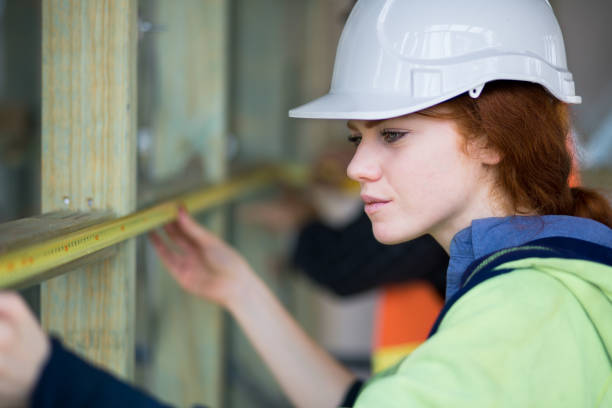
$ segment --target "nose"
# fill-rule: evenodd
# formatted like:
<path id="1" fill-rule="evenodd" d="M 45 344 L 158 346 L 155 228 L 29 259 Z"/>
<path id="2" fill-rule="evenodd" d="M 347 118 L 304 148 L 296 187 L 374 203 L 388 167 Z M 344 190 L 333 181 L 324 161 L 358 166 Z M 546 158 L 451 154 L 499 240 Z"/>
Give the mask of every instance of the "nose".
<path id="1" fill-rule="evenodd" d="M 347 168 L 347 173 L 348 177 L 360 183 L 376 181 L 381 177 L 381 170 L 376 158 L 376 154 L 368 144 L 362 142 L 358 147 L 352 159 Z"/>

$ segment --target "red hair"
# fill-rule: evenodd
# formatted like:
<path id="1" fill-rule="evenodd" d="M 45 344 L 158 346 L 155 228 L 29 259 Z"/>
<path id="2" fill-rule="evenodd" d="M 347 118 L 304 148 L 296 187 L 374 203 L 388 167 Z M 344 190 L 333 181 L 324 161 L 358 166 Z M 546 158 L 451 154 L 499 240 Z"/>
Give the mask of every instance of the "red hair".
<path id="1" fill-rule="evenodd" d="M 541 85 L 516 81 L 495 81 L 486 84 L 482 94 L 476 99 L 464 94 L 418 113 L 428 116 L 454 120 L 460 132 L 467 140 L 484 135 L 489 146 L 501 154 L 501 160 L 497 166 L 498 183 L 509 199 L 514 211 L 520 214 L 534 211 L 541 215 L 569 215 L 590 218 L 612 227 L 612 209 L 609 202 L 595 190 L 581 187 L 570 187 L 569 182 L 573 158 L 568 146 L 571 127 L 569 106 L 548 93 Z"/>

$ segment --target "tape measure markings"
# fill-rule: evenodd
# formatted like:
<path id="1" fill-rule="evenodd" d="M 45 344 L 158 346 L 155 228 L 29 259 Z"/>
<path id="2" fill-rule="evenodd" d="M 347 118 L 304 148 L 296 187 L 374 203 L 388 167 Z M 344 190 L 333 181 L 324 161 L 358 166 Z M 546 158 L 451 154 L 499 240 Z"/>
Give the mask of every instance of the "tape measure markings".
<path id="1" fill-rule="evenodd" d="M 223 203 L 237 196 L 260 188 L 279 180 L 282 173 L 279 168 L 266 167 L 248 175 L 235 178 L 219 185 L 203 189 L 125 216 L 98 224 L 26 247 L 16 249 L 0 255 L 0 287 L 8 287 L 31 278 L 48 270 L 65 264 L 163 225 L 175 219 L 180 205 L 184 206 L 191 213 L 202 211 Z"/>

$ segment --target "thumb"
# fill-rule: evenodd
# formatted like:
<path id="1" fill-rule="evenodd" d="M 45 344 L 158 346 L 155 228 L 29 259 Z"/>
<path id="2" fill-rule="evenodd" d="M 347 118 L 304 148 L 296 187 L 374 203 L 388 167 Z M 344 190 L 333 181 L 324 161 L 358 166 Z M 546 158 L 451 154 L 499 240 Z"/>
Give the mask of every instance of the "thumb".
<path id="1" fill-rule="evenodd" d="M 0 319 L 6 320 L 7 319 L 18 319 L 22 316 L 28 313 L 28 309 L 23 299 L 15 292 L 8 292 L 4 291 L 0 293 Z"/>

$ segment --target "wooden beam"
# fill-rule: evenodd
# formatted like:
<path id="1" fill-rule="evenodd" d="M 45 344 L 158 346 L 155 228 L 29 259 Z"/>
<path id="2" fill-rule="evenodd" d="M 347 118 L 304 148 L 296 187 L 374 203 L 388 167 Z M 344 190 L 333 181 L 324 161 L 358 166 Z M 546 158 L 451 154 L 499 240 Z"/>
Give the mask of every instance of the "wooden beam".
<path id="1" fill-rule="evenodd" d="M 135 208 L 136 166 L 136 86 L 137 0 L 43 0 L 42 34 L 42 212 L 61 210 L 109 210 L 120 216 L 131 212 Z M 71 348 L 124 377 L 130 377 L 133 369 L 134 270 L 135 262 L 134 243 L 130 241 L 120 244 L 116 255 L 100 264 L 50 280 L 41 287 L 41 318 L 43 326 L 50 332 L 59 334 Z"/>
<path id="2" fill-rule="evenodd" d="M 58 238 L 62 236 L 82 229 L 112 218 L 112 214 L 106 212 L 78 213 L 58 211 L 58 212 L 45 214 L 17 220 L 0 225 L 0 256 L 25 246 L 29 246 Z M 12 289 L 22 289 L 87 265 L 100 262 L 117 254 L 116 247 L 108 247 L 101 250 L 54 268 L 24 279 L 20 279 L 17 283 L 6 286 Z M 4 279 L 0 279 L 0 285 L 4 287 Z"/>

